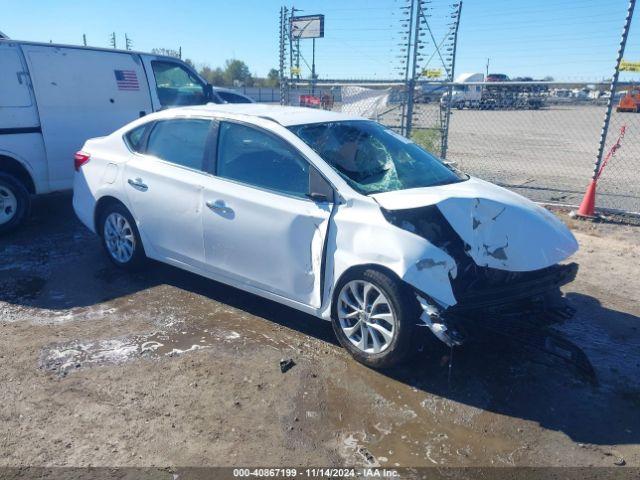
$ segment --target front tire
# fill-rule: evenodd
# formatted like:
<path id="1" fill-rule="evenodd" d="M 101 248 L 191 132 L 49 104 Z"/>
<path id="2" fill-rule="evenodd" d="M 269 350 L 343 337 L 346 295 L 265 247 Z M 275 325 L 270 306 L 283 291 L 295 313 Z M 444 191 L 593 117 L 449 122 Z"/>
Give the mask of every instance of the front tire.
<path id="1" fill-rule="evenodd" d="M 31 202 L 29 193 L 23 184 L 13 176 L 8 174 L 0 173 L 0 233 L 6 233 L 15 229 L 22 224 L 27 217 L 31 206 Z"/>
<path id="2" fill-rule="evenodd" d="M 136 271 L 140 269 L 144 266 L 146 259 L 145 253 L 135 221 L 127 209 L 121 203 L 113 203 L 105 208 L 102 213 L 100 218 L 100 230 L 103 246 L 110 260 L 117 266 L 126 270 L 132 271 Z"/>
<path id="3" fill-rule="evenodd" d="M 335 333 L 340 343 L 358 361 L 372 368 L 388 368 L 399 364 L 407 360 L 413 352 L 413 340 L 419 316 L 417 301 L 400 281 L 381 271 L 373 269 L 346 273 L 337 286 L 332 311 L 332 322 Z"/>

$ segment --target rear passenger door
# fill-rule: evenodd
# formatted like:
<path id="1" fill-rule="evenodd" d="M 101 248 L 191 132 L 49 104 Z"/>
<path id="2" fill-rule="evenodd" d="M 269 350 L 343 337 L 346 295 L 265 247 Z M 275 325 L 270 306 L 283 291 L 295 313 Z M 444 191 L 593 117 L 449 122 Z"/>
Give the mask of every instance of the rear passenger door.
<path id="1" fill-rule="evenodd" d="M 202 195 L 203 186 L 208 177 L 209 149 L 211 119 L 179 118 L 159 121 L 144 128 L 130 132 L 127 140 L 133 152 L 125 167 L 125 188 L 136 220 L 145 245 L 153 249 L 146 254 L 161 260 L 167 259 L 184 264 L 202 268 L 204 264 L 203 234 L 201 217 Z"/>
<path id="2" fill-rule="evenodd" d="M 272 133 L 246 124 L 223 121 L 219 124 L 215 176 L 205 179 L 203 219 L 205 257 L 208 267 L 213 273 L 230 277 L 239 282 L 311 307 L 320 307 L 323 254 L 329 218 L 332 209 L 333 191 L 329 185 L 299 152 L 281 138 Z M 325 200 L 314 201 L 309 198 L 311 177 L 317 182 L 325 182 L 322 187 L 327 192 Z"/>

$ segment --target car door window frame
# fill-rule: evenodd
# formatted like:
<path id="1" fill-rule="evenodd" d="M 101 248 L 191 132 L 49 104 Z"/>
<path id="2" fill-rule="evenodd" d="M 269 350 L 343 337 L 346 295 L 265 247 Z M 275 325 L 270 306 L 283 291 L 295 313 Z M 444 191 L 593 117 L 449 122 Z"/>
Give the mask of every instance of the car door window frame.
<path id="1" fill-rule="evenodd" d="M 213 152 L 213 166 L 211 173 L 218 179 L 266 192 L 287 197 L 314 203 L 321 203 L 310 198 L 312 184 L 311 179 L 312 175 L 322 178 L 332 192 L 332 198 L 328 199 L 328 203 L 334 203 L 337 196 L 337 191 L 335 187 L 326 177 L 309 159 L 305 154 L 281 136 L 269 130 L 254 124 L 233 119 L 221 118 L 216 118 L 216 131 L 215 148 Z M 306 196 L 301 196 L 266 187 L 244 182 L 219 175 L 218 166 L 220 147 L 220 123 L 225 123 L 241 125 L 256 130 L 284 143 L 287 148 L 308 164 L 308 181 Z"/>
<path id="2" fill-rule="evenodd" d="M 184 117 L 174 117 L 152 121 L 146 124 L 146 129 L 141 140 L 141 147 L 140 151 L 135 151 L 130 148 L 125 138 L 131 130 L 127 132 L 123 135 L 123 139 L 132 153 L 146 157 L 153 161 L 158 161 L 170 165 L 209 176 L 212 176 L 211 167 L 215 162 L 216 147 L 218 131 L 218 121 L 209 117 L 201 116 L 186 116 Z M 159 123 L 166 121 L 174 121 L 177 120 L 202 120 L 210 122 L 209 129 L 205 143 L 203 158 L 202 169 L 196 169 L 164 159 L 148 153 L 148 144 L 150 135 Z"/>

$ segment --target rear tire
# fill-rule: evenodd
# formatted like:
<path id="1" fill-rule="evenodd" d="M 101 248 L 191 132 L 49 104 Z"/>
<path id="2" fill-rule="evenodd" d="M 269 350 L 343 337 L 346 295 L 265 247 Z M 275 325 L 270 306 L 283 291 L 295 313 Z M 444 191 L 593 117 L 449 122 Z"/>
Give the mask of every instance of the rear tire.
<path id="1" fill-rule="evenodd" d="M 7 233 L 19 227 L 28 216 L 31 205 L 30 195 L 23 183 L 13 176 L 5 173 L 0 173 L 0 233 Z"/>
<path id="2" fill-rule="evenodd" d="M 103 246 L 109 259 L 118 267 L 129 271 L 138 271 L 146 264 L 146 256 L 135 221 L 132 216 L 124 205 L 117 203 L 112 203 L 104 208 L 100 216 L 100 233 Z"/>
<path id="3" fill-rule="evenodd" d="M 358 361 L 372 368 L 387 368 L 400 364 L 405 361 L 414 353 L 413 340 L 419 317 L 419 305 L 407 287 L 398 280 L 379 270 L 369 269 L 362 271 L 356 271 L 345 274 L 337 286 L 332 308 L 332 323 L 336 336 L 343 347 Z"/>

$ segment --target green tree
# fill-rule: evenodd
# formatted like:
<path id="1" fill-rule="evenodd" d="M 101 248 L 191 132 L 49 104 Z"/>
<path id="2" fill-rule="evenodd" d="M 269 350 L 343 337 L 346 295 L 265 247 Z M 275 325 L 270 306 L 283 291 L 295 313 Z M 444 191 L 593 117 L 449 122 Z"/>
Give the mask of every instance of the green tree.
<path id="1" fill-rule="evenodd" d="M 224 77 L 225 85 L 230 86 L 251 86 L 253 83 L 253 78 L 247 65 L 243 61 L 235 59 L 230 59 L 225 62 Z"/>
<path id="2" fill-rule="evenodd" d="M 206 65 L 201 68 L 202 69 L 198 73 L 209 83 L 216 86 L 222 86 L 225 84 L 224 73 L 221 68 L 217 67 L 218 68 L 213 69 Z"/>
<path id="3" fill-rule="evenodd" d="M 275 87 L 279 86 L 279 72 L 277 69 L 273 68 L 268 72 L 267 78 L 265 83 L 267 87 Z"/>

